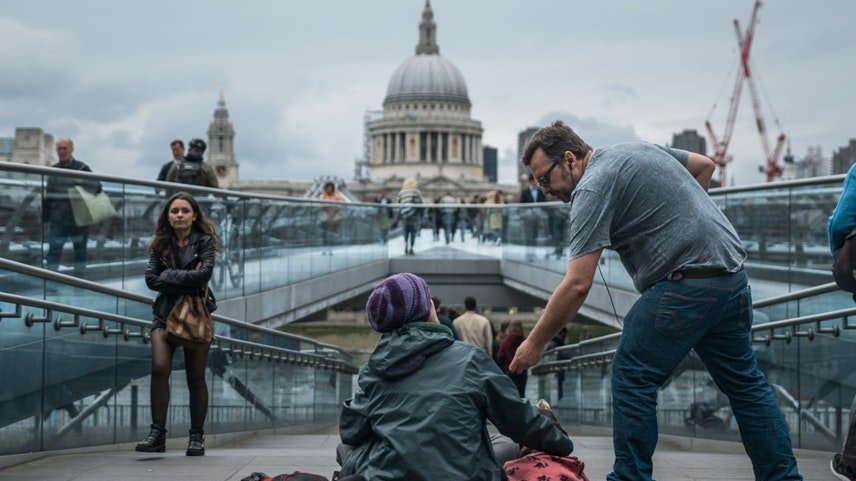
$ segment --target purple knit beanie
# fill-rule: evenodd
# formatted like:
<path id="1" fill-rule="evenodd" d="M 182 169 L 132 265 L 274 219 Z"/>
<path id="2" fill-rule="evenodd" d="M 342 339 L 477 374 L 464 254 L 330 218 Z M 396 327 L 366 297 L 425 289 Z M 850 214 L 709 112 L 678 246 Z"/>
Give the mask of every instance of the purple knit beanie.
<path id="1" fill-rule="evenodd" d="M 428 321 L 432 304 L 430 291 L 426 283 L 422 278 L 410 273 L 401 273 L 387 277 L 371 293 L 366 306 L 367 316 L 370 324 L 374 330 L 383 333 L 394 330 L 409 322 Z"/>

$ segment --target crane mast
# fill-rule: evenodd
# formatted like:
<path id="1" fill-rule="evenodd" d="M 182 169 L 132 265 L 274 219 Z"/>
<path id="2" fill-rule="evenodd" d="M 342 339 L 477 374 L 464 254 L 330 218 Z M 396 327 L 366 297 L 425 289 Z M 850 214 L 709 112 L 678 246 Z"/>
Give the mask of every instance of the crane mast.
<path id="1" fill-rule="evenodd" d="M 767 182 L 771 182 L 776 177 L 781 174 L 781 168 L 778 162 L 785 140 L 785 135 L 781 132 L 776 140 L 776 145 L 771 151 L 758 93 L 752 73 L 749 62 L 761 1 L 756 0 L 745 34 L 741 32 L 739 21 L 736 18 L 733 22 L 740 50 L 740 63 L 731 97 L 724 133 L 722 137 L 717 136 L 709 119 L 704 123 L 713 148 L 713 159 L 719 168 L 719 179 L 720 185 L 725 185 L 727 165 L 733 158 L 727 153 L 734 130 L 737 112 L 744 82 L 748 84 L 755 117 L 756 128 L 760 136 L 766 163 L 762 170 L 766 175 Z"/>

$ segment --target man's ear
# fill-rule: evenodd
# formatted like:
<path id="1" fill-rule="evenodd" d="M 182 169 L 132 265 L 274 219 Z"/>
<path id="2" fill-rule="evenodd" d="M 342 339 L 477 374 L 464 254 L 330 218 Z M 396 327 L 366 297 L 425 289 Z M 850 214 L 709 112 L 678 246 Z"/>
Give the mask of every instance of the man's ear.
<path id="1" fill-rule="evenodd" d="M 570 150 L 566 150 L 565 152 L 564 150 L 564 160 L 569 164 L 567 165 L 572 166 L 573 163 L 576 159 L 575 155 Z"/>

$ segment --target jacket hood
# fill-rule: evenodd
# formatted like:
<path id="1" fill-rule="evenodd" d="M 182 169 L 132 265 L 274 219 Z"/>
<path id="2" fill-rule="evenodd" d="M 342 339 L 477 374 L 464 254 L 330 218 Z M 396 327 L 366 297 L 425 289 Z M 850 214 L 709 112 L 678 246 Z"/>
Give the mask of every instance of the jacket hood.
<path id="1" fill-rule="evenodd" d="M 393 378 L 407 375 L 417 370 L 427 359 L 451 345 L 454 341 L 452 333 L 448 328 L 437 323 L 425 322 L 412 322 L 407 324 L 396 330 L 384 334 L 378 342 L 366 365 L 368 371 L 382 378 Z"/>

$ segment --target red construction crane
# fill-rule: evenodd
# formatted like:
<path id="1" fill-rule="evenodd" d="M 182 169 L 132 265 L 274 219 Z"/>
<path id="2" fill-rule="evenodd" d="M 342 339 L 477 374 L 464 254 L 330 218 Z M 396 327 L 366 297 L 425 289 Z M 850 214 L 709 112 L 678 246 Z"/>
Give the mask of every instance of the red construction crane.
<path id="1" fill-rule="evenodd" d="M 761 0 L 756 0 L 745 35 L 741 32 L 738 19 L 733 21 L 740 50 L 740 65 L 730 101 L 730 106 L 723 138 L 716 137 L 709 118 L 705 123 L 714 150 L 713 157 L 714 162 L 719 166 L 719 184 L 725 186 L 726 165 L 733 159 L 727 152 L 734 129 L 735 120 L 744 81 L 748 83 L 754 111 L 757 130 L 760 135 L 766 161 L 766 166 L 760 169 L 766 174 L 767 183 L 771 181 L 777 176 L 781 174 L 781 168 L 777 162 L 786 139 L 784 133 L 780 133 L 777 138 L 775 146 L 771 153 L 757 89 L 750 68 L 749 59 L 754 36 L 754 32 L 758 19 L 758 14 L 761 4 Z"/>

